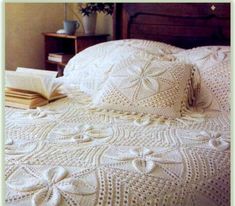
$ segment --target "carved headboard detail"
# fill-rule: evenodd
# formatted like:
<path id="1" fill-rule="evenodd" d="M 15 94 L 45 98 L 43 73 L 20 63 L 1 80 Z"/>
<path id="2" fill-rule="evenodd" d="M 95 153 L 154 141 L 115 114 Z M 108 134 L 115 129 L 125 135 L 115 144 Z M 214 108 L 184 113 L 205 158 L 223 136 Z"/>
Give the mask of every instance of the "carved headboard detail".
<path id="1" fill-rule="evenodd" d="M 115 7 L 114 19 L 114 23 L 113 27 L 114 31 L 114 39 L 121 39 L 134 38 L 160 41 L 184 48 L 189 48 L 206 45 L 230 45 L 230 3 L 117 3 Z"/>

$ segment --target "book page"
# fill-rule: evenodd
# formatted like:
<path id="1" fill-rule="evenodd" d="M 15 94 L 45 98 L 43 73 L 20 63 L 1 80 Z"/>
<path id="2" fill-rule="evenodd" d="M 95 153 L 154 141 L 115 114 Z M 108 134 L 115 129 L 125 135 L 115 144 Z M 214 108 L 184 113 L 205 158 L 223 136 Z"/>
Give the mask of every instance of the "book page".
<path id="1" fill-rule="evenodd" d="M 54 79 L 51 90 L 51 94 L 55 91 L 59 89 L 59 88 L 63 83 L 63 81 L 59 78 L 55 78 L 57 79 Z"/>
<path id="2" fill-rule="evenodd" d="M 59 79 L 61 78 L 52 78 L 48 76 L 45 76 L 37 75 L 40 76 L 41 80 L 43 83 L 42 82 L 43 90 L 46 92 L 43 92 L 47 95 L 47 99 L 51 99 L 50 98 L 53 92 L 54 92 L 64 83 Z"/>
<path id="3" fill-rule="evenodd" d="M 16 71 L 17 72 L 22 72 L 20 73 L 35 75 L 41 78 L 43 88 L 41 89 L 45 92 L 43 92 L 47 98 L 48 99 L 49 99 L 51 95 L 62 83 L 55 82 L 57 74 L 57 72 L 56 71 L 42 70 L 38 69 L 34 69 L 28 68 L 18 67 Z"/>
<path id="4" fill-rule="evenodd" d="M 40 94 L 46 98 L 49 99 L 50 94 L 47 89 L 47 86 L 44 84 L 49 84 L 49 90 L 52 87 L 50 82 L 53 80 L 51 78 L 39 75 L 38 76 L 34 76 L 31 74 L 26 74 L 22 72 L 8 71 L 6 71 L 6 84 L 5 86 L 9 88 L 21 89 L 22 90 L 32 91 Z"/>
<path id="5" fill-rule="evenodd" d="M 16 72 L 21 72 L 25 74 L 37 75 L 50 76 L 52 78 L 56 78 L 57 74 L 57 72 L 55 71 L 43 70 L 28 68 L 18 67 L 16 70 Z"/>
<path id="6" fill-rule="evenodd" d="M 44 76 L 38 75 L 39 80 L 40 78 L 41 84 L 41 89 L 43 92 L 43 96 L 47 98 L 48 99 L 49 99 L 52 92 L 53 79 L 52 78 L 48 76 Z"/>

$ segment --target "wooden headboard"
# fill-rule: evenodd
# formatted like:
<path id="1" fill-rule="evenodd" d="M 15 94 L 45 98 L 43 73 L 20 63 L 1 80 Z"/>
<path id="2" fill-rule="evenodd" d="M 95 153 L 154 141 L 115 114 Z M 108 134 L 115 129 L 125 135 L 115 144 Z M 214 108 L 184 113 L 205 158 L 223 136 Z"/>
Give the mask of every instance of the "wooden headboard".
<path id="1" fill-rule="evenodd" d="M 114 39 L 127 39 L 129 38 L 144 39 L 165 42 L 183 48 L 190 48 L 198 46 L 211 45 L 230 45 L 230 3 L 118 3 L 115 5 L 114 22 L 113 27 Z"/>

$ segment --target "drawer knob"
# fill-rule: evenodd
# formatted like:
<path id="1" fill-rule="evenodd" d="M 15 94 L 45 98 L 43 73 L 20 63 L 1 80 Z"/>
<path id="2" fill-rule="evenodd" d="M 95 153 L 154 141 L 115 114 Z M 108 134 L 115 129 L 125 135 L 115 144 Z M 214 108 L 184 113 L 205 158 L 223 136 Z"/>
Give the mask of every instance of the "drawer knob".
<path id="1" fill-rule="evenodd" d="M 215 5 L 213 5 L 210 7 L 213 12 L 216 8 Z"/>

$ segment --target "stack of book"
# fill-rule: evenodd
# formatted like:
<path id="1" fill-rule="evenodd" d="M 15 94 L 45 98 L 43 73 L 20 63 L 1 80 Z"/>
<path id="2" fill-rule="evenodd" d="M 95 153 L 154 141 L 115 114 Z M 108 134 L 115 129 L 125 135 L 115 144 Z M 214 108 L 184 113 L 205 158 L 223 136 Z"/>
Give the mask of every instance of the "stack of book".
<path id="1" fill-rule="evenodd" d="M 66 96 L 61 90 L 62 82 L 56 78 L 57 73 L 52 71 L 39 70 L 26 68 L 17 68 L 17 71 L 6 71 L 6 77 L 5 100 L 5 105 L 13 107 L 27 109 L 31 109 L 48 104 L 51 101 L 62 98 Z"/>
<path id="2" fill-rule="evenodd" d="M 48 104 L 48 100 L 42 97 L 41 95 L 34 92 L 27 91 L 25 90 L 21 90 L 6 88 L 5 91 L 5 106 L 9 106 L 18 108 L 27 109 L 31 109 Z"/>
<path id="3" fill-rule="evenodd" d="M 64 62 L 68 62 L 73 56 L 73 54 L 57 53 L 49 53 L 48 58 L 49 61 L 52 61 L 60 63 Z"/>

